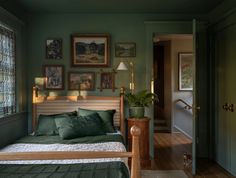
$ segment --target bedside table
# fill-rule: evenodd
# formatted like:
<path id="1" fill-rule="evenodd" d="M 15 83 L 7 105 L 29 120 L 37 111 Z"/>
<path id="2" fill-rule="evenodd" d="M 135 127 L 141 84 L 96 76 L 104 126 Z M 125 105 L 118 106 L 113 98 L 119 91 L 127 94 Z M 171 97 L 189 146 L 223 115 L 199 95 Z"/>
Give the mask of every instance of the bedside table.
<path id="1" fill-rule="evenodd" d="M 146 118 L 128 118 L 128 150 L 131 151 L 132 145 L 132 137 L 130 132 L 130 128 L 134 125 L 135 125 L 141 129 L 141 133 L 139 141 L 140 155 L 140 162 L 141 168 L 151 167 L 151 162 L 149 152 L 149 124 L 150 118 L 144 117 Z"/>

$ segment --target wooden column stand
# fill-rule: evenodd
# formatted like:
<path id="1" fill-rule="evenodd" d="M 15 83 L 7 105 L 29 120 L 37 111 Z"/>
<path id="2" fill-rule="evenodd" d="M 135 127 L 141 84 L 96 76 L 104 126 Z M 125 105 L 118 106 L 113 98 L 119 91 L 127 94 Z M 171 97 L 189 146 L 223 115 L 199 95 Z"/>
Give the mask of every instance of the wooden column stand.
<path id="1" fill-rule="evenodd" d="M 139 143 L 140 161 L 141 168 L 146 168 L 151 166 L 151 164 L 149 152 L 149 123 L 150 119 L 148 118 L 129 118 L 128 121 L 128 131 L 134 125 L 141 129 L 141 133 Z M 134 148 L 135 144 L 134 146 L 132 142 L 132 137 L 131 133 L 128 133 L 128 148 L 130 152 L 133 146 Z"/>

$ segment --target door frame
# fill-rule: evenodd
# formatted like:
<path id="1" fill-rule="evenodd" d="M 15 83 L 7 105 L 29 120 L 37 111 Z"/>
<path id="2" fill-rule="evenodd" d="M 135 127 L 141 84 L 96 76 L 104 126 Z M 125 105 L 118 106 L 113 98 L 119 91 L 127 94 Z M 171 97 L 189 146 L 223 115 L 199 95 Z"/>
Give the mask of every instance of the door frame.
<path id="1" fill-rule="evenodd" d="M 150 71 L 150 69 L 153 69 L 153 37 L 155 33 L 157 33 L 161 35 L 172 34 L 193 34 L 193 22 L 191 21 L 159 21 L 151 22 L 147 21 L 145 22 L 146 40 L 146 47 L 145 51 L 146 57 L 146 71 Z M 150 107 L 147 111 L 147 115 L 151 118 L 150 123 L 150 135 L 149 133 L 150 139 L 150 155 L 153 160 L 154 156 L 154 107 Z M 146 88 L 151 90 L 151 86 L 150 84 L 153 79 L 153 73 L 151 72 L 146 72 Z M 196 167 L 195 163 L 193 163 L 192 169 L 192 173 L 195 174 L 196 172 L 195 166 Z M 193 154 L 195 154 L 195 151 L 193 151 Z M 173 116 L 173 111 L 171 115 Z"/>

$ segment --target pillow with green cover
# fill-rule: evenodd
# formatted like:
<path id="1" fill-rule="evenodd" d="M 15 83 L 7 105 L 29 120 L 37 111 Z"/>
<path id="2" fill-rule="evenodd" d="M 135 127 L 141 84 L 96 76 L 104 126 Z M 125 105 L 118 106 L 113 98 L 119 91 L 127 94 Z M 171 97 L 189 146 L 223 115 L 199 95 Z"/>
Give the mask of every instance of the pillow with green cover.
<path id="1" fill-rule="evenodd" d="M 103 129 L 103 124 L 102 120 L 98 114 L 97 113 L 93 113 L 93 114 L 86 116 L 69 116 L 65 115 L 58 117 L 55 121 L 59 134 L 62 139 L 72 139 L 74 138 L 88 136 L 105 135 L 105 133 Z"/>
<path id="2" fill-rule="evenodd" d="M 79 108 L 78 111 L 79 116 L 86 116 L 94 113 L 98 113 L 98 114 L 101 118 L 103 122 L 103 127 L 106 133 L 113 133 L 115 132 L 113 119 L 114 115 L 116 111 L 117 110 L 92 110 Z"/>
<path id="3" fill-rule="evenodd" d="M 40 114 L 38 118 L 38 122 L 37 127 L 35 132 L 35 136 L 41 136 L 46 135 L 44 136 L 58 135 L 58 131 L 56 126 L 55 121 L 58 117 L 64 115 L 73 116 L 77 116 L 77 111 L 72 111 L 74 112 L 66 112 L 57 114 L 47 115 Z"/>

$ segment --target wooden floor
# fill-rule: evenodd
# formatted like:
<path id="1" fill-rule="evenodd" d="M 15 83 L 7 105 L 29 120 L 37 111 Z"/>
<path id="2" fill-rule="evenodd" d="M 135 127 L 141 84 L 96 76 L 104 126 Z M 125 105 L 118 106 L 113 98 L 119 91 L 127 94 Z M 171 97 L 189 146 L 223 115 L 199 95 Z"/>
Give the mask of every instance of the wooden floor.
<path id="1" fill-rule="evenodd" d="M 152 162 L 152 164 L 151 169 L 166 170 L 184 170 L 188 177 L 193 178 L 191 177 L 198 178 L 230 178 L 234 177 L 229 174 L 223 169 L 215 163 L 207 160 L 198 160 L 198 168 L 197 175 L 193 176 L 192 177 L 191 170 L 191 165 L 187 166 L 188 167 L 184 166 L 183 161 L 183 155 L 185 152 L 190 154 L 191 152 L 191 140 L 187 138 L 187 137 L 180 133 L 173 133 L 175 134 L 167 133 L 155 133 L 154 137 L 155 151 L 155 158 Z"/>

